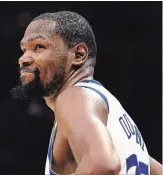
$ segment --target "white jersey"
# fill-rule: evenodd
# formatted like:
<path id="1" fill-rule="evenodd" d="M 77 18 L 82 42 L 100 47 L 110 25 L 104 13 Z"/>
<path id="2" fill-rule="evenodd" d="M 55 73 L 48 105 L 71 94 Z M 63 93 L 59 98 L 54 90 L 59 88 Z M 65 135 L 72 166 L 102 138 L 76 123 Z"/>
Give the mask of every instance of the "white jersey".
<path id="1" fill-rule="evenodd" d="M 141 134 L 138 128 L 134 122 L 128 114 L 123 108 L 119 101 L 106 89 L 102 86 L 102 84 L 95 80 L 84 80 L 79 82 L 74 86 L 78 86 L 92 90 L 96 92 L 102 97 L 108 107 L 108 111 L 109 111 L 108 115 L 107 128 L 109 132 L 113 142 L 115 148 L 121 163 L 121 168 L 120 175 L 128 174 L 129 175 L 149 175 L 150 173 L 150 168 L 149 155 L 145 144 Z M 51 166 L 52 148 L 55 130 L 55 126 L 54 128 L 51 137 L 51 141 L 50 141 L 48 153 L 46 165 L 45 175 L 58 175 L 51 170 Z"/>

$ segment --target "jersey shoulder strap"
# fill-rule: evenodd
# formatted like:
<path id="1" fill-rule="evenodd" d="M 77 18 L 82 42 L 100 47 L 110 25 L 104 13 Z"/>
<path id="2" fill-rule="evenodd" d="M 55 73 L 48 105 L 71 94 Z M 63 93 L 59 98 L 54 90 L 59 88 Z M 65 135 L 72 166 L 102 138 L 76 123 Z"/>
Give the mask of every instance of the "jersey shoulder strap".
<path id="1" fill-rule="evenodd" d="M 99 81 L 95 80 L 83 80 L 74 85 L 77 86 L 85 88 L 92 90 L 101 96 L 105 103 L 106 103 L 108 110 L 109 112 L 109 105 L 108 100 L 104 91 L 103 92 L 104 87 L 103 86 Z"/>

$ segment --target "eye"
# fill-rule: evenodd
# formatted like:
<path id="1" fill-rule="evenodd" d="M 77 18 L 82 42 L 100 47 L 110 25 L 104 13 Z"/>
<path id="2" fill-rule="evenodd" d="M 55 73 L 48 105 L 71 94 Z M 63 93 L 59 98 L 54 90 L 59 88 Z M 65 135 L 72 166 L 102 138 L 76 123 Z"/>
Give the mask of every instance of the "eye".
<path id="1" fill-rule="evenodd" d="M 35 48 L 35 50 L 45 49 L 44 48 L 46 47 L 44 45 L 38 44 L 37 44 Z"/>

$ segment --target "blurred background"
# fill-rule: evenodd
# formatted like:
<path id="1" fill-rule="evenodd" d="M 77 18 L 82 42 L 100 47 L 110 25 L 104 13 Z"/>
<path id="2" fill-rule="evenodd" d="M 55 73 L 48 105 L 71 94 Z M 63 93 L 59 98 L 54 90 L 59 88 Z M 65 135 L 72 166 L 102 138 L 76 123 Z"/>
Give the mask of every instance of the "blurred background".
<path id="1" fill-rule="evenodd" d="M 18 66 L 17 62 L 22 53 L 20 49 L 20 40 L 22 39 L 25 29 L 32 19 L 42 13 L 47 12 L 54 12 L 64 10 L 69 10 L 77 12 L 83 16 L 90 22 L 95 34 L 98 47 L 97 65 L 95 72 L 95 78 L 105 85 L 108 90 L 115 95 L 136 123 L 140 130 L 145 141 L 150 155 L 160 161 L 162 156 L 162 114 L 161 109 L 162 85 L 161 81 L 162 59 L 162 2 L 0 2 L 0 56 L 1 64 L 0 73 L 1 77 L 0 94 L 0 162 L 1 175 L 44 175 L 44 170 L 47 151 L 54 118 L 53 114 L 46 106 L 44 100 L 40 101 L 21 101 L 13 99 L 10 94 L 11 88 L 17 85 L 19 78 Z"/>

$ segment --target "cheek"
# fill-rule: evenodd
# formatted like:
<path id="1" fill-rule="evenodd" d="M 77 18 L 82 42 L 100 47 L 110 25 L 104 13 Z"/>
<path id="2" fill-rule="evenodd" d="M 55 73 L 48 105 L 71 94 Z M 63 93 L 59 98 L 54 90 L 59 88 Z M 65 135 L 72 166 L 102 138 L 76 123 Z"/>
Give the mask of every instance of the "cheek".
<path id="1" fill-rule="evenodd" d="M 60 65 L 65 65 L 66 63 L 66 58 L 67 57 L 63 56 L 63 52 L 61 55 L 61 52 L 47 52 L 43 54 L 41 59 L 39 59 L 40 61 L 39 66 L 40 64 L 40 78 L 43 84 L 47 84 L 51 82 L 53 79 L 55 75 L 59 70 L 60 69 Z"/>
<path id="2" fill-rule="evenodd" d="M 57 67 L 55 63 L 53 62 L 47 62 L 49 63 L 45 62 L 47 63 L 43 65 L 45 66 L 41 69 L 40 74 L 40 78 L 43 83 L 43 84 L 47 84 L 51 82 L 52 81 L 54 76 L 57 71 Z"/>
<path id="3" fill-rule="evenodd" d="M 56 68 L 56 65 L 54 59 L 54 54 L 53 56 L 51 51 L 47 50 L 48 51 L 44 51 L 44 53 L 38 54 L 35 62 L 38 67 L 39 67 L 40 73 L 40 79 L 43 84 L 46 84 L 50 82 L 52 78 L 53 73 Z"/>

